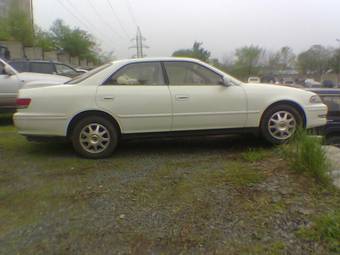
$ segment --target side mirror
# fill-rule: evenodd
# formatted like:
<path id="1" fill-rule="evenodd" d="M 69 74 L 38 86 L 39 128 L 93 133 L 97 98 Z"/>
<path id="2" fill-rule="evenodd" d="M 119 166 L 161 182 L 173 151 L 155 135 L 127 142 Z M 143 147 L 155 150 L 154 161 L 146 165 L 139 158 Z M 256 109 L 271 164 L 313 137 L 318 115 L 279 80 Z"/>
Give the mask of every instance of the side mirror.
<path id="1" fill-rule="evenodd" d="M 228 87 L 232 86 L 232 84 L 230 80 L 225 77 L 223 77 L 223 81 L 222 82 L 223 86 Z"/>
<path id="2" fill-rule="evenodd" d="M 6 64 L 4 67 L 4 70 L 6 74 L 10 76 L 15 74 L 10 66 Z"/>

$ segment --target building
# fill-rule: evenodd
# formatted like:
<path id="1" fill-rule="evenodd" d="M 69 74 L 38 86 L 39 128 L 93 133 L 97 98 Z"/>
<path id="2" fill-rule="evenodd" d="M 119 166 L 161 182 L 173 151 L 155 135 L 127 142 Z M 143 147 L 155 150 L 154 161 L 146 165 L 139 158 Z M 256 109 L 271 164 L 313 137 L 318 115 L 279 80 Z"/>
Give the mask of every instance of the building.
<path id="1" fill-rule="evenodd" d="M 32 21 L 33 23 L 33 11 L 32 0 L 0 0 L 0 17 L 5 17 L 8 13 L 11 4 L 15 4 L 20 10 L 24 11 L 27 15 Z"/>

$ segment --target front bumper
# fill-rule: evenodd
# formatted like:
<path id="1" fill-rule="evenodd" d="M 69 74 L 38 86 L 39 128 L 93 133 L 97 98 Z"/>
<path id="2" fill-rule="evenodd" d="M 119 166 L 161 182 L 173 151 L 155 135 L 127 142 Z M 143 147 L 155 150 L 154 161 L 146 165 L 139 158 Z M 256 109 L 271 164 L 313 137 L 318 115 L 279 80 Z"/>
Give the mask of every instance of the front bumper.
<path id="1" fill-rule="evenodd" d="M 314 128 L 326 125 L 327 123 L 327 115 L 328 109 L 326 105 L 320 104 L 321 105 L 317 105 L 309 106 L 305 107 L 306 121 L 306 127 L 307 129 Z"/>

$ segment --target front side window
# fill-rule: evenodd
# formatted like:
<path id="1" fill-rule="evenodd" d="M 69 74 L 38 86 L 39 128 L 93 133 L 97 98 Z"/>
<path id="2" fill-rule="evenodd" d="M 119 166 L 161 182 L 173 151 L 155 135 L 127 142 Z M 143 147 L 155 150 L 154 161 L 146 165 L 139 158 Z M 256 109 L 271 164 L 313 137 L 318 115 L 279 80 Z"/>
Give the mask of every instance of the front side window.
<path id="1" fill-rule="evenodd" d="M 130 86 L 137 85 L 163 85 L 165 84 L 163 76 L 161 64 L 157 62 L 151 63 L 142 63 L 130 64 L 124 67 L 115 73 L 109 80 L 105 82 L 105 85 L 132 85 Z"/>
<path id="2" fill-rule="evenodd" d="M 62 75 L 72 76 L 77 75 L 77 72 L 73 69 L 70 67 L 63 64 L 56 64 L 56 68 L 57 74 Z"/>
<path id="3" fill-rule="evenodd" d="M 223 84 L 223 80 L 220 75 L 205 67 L 195 63 L 185 62 L 165 62 L 164 64 L 168 77 L 169 81 L 169 85 L 219 85 Z"/>
<path id="4" fill-rule="evenodd" d="M 32 62 L 31 65 L 31 72 L 41 73 L 48 74 L 53 74 L 55 71 L 52 64 L 48 63 L 38 63 Z"/>

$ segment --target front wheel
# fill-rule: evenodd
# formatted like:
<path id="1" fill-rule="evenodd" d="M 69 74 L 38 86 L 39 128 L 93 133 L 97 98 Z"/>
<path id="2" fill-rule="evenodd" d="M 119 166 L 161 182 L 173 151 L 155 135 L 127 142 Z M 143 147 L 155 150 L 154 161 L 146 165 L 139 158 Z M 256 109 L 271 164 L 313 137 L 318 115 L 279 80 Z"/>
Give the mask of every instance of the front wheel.
<path id="1" fill-rule="evenodd" d="M 72 143 L 75 150 L 78 154 L 82 156 L 87 158 L 96 159 L 105 158 L 111 156 L 117 146 L 118 142 L 118 133 L 116 129 L 112 123 L 106 119 L 102 117 L 91 116 L 85 118 L 81 120 L 76 124 L 72 134 Z"/>
<path id="2" fill-rule="evenodd" d="M 297 130 L 302 124 L 302 118 L 299 112 L 293 107 L 289 105 L 278 105 L 270 108 L 265 112 L 261 124 L 261 128 L 260 126 L 262 136 L 269 142 L 273 144 L 282 144 L 286 142 L 293 137 Z"/>

